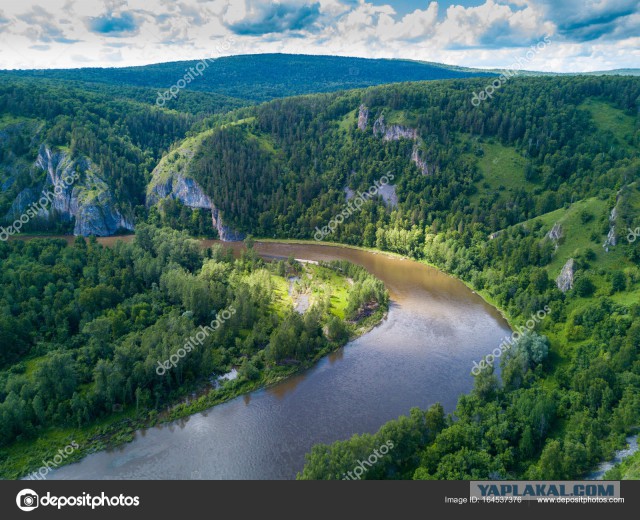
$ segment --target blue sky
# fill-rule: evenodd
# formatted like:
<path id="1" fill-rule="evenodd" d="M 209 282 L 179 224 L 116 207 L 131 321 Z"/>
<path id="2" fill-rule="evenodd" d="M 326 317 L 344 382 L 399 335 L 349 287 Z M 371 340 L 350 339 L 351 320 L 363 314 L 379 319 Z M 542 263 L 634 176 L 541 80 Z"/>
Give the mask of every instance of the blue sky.
<path id="1" fill-rule="evenodd" d="M 122 66 L 238 54 L 274 52 L 413 59 L 476 67 L 506 67 L 526 55 L 529 48 L 546 38 L 549 43 L 521 67 L 534 70 L 578 72 L 619 68 L 640 68 L 640 0 L 395 0 L 19 0 L 0 0 L 0 68 L 48 68 L 94 66 Z"/>
<path id="2" fill-rule="evenodd" d="M 414 11 L 417 9 L 423 9 L 427 3 L 413 0 L 399 0 L 391 2 L 375 1 L 377 2 L 370 2 L 375 5 L 383 5 L 388 4 L 393 6 L 393 7 L 399 15 L 404 15 Z M 485 2 L 482 0 L 461 0 L 457 2 L 447 1 L 439 2 L 440 6 L 445 7 L 452 5 L 460 5 L 466 7 L 470 7 L 482 5 Z"/>

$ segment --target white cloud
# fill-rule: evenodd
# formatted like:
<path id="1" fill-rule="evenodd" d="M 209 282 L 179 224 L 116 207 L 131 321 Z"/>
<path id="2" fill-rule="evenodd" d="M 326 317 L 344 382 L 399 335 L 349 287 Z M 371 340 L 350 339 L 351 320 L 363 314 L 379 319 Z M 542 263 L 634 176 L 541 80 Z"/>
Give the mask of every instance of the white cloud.
<path id="1" fill-rule="evenodd" d="M 131 65 L 211 56 L 214 46 L 233 35 L 236 42 L 227 54 L 279 52 L 415 59 L 461 65 L 493 67 L 507 66 L 533 42 L 548 34 L 554 42 L 529 65 L 532 69 L 564 71 L 594 70 L 624 67 L 640 67 L 639 50 L 640 14 L 636 0 L 565 0 L 561 6 L 550 0 L 487 0 L 480 6 L 465 7 L 442 1 L 424 0 L 420 8 L 402 16 L 397 14 L 391 2 L 375 6 L 371 1 L 323 0 L 117 0 L 47 0 L 45 9 L 43 0 L 24 0 L 5 5 L 0 12 L 0 43 L 5 51 L 0 54 L 0 68 L 99 66 Z M 100 23 L 87 24 L 85 20 L 97 18 Z"/>

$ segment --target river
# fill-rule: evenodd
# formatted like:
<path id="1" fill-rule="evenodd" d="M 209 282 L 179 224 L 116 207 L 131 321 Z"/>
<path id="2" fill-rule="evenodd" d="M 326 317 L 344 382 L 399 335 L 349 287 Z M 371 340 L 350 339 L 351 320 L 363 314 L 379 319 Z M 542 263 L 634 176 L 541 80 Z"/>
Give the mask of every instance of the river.
<path id="1" fill-rule="evenodd" d="M 48 478 L 61 479 L 292 479 L 302 469 L 305 455 L 313 445 L 348 438 L 356 433 L 374 432 L 384 423 L 408 412 L 414 406 L 425 408 L 436 402 L 442 403 L 447 411 L 452 411 L 459 395 L 472 389 L 473 379 L 470 373 L 473 363 L 492 351 L 511 330 L 498 312 L 460 282 L 428 266 L 412 261 L 354 249 L 312 244 L 257 243 L 254 248 L 265 257 L 290 257 L 319 261 L 343 259 L 362 265 L 384 282 L 392 297 L 388 318 L 371 331 L 318 363 L 307 371 L 273 387 L 253 392 L 182 420 L 137 432 L 133 441 L 119 447 L 89 455 L 77 463 L 63 467 L 49 474 Z"/>

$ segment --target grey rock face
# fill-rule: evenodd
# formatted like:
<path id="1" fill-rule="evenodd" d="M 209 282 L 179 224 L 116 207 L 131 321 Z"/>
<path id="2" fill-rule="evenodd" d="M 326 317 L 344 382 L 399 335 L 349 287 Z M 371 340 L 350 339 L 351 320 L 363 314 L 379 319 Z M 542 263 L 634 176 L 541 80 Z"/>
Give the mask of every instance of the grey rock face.
<path id="1" fill-rule="evenodd" d="M 345 195 L 347 201 L 351 200 L 355 195 L 355 192 L 350 188 L 349 187 L 345 187 L 344 189 Z"/>
<path id="2" fill-rule="evenodd" d="M 223 224 L 221 219 L 219 210 L 216 208 L 212 208 L 212 218 L 214 227 L 217 229 L 220 240 L 225 241 L 240 241 L 244 240 L 245 236 L 244 234 L 235 230 L 230 227 Z"/>
<path id="3" fill-rule="evenodd" d="M 390 207 L 397 207 L 398 202 L 398 198 L 396 192 L 396 186 L 388 184 L 383 186 L 378 189 L 378 193 L 382 198 L 385 204 Z"/>
<path id="4" fill-rule="evenodd" d="M 88 158 L 73 159 L 65 152 L 54 152 L 43 144 L 40 149 L 35 165 L 47 171 L 47 180 L 42 190 L 42 195 L 49 195 L 51 202 L 40 211 L 39 216 L 48 217 L 53 213 L 69 220 L 75 217 L 74 235 L 83 235 L 110 236 L 122 229 L 130 231 L 134 229 L 132 221 L 124 216 L 117 207 L 107 185 L 98 175 L 95 167 Z"/>
<path id="5" fill-rule="evenodd" d="M 413 140 L 417 139 L 417 130 L 409 128 L 399 125 L 392 125 L 386 129 L 383 140 L 387 141 L 398 140 L 403 138 Z"/>
<path id="6" fill-rule="evenodd" d="M 385 129 L 386 129 L 383 115 L 382 114 L 379 118 L 374 121 L 373 130 L 373 134 L 377 137 L 384 135 Z"/>
<path id="7" fill-rule="evenodd" d="M 609 247 L 613 247 L 617 245 L 616 228 L 615 224 L 617 217 L 617 204 L 612 210 L 609 219 L 610 224 L 610 228 L 608 233 L 607 238 L 603 246 L 608 253 Z M 618 202 L 620 198 L 620 193 L 618 193 Z"/>
<path id="8" fill-rule="evenodd" d="M 47 172 L 47 179 L 42 191 L 44 195 L 53 191 L 54 196 L 49 207 L 42 210 L 41 214 L 47 216 L 54 210 L 67 217 L 76 216 L 79 210 L 78 195 L 78 190 L 74 193 L 74 186 L 78 185 L 79 175 L 75 170 L 76 165 L 80 171 L 88 171 L 91 167 L 88 161 L 81 160 L 74 162 L 66 153 L 60 152 L 56 153 L 45 146 L 41 146 L 35 165 Z M 60 186 L 61 190 L 56 190 L 56 186 Z"/>
<path id="9" fill-rule="evenodd" d="M 374 123 L 373 130 L 374 136 L 381 137 L 386 141 L 391 141 L 398 140 L 403 138 L 415 140 L 418 137 L 417 130 L 405 127 L 401 125 L 386 125 L 383 114 Z"/>
<path id="10" fill-rule="evenodd" d="M 100 194 L 93 204 L 80 204 L 75 213 L 76 220 L 74 230 L 74 235 L 78 235 L 87 236 L 91 235 L 102 236 L 110 236 L 122 229 L 133 230 L 134 228 L 133 224 L 125 219 L 115 207 L 109 191 Z"/>
<path id="11" fill-rule="evenodd" d="M 148 207 L 156 204 L 161 200 L 169 197 L 175 200 L 179 200 L 184 205 L 193 209 L 211 209 L 213 226 L 217 229 L 220 240 L 225 241 L 242 241 L 246 236 L 223 223 L 219 211 L 214 205 L 211 200 L 195 180 L 185 175 L 175 171 L 161 161 L 152 174 L 153 179 L 147 191 L 147 198 L 146 202 Z"/>
<path id="12" fill-rule="evenodd" d="M 156 204 L 162 199 L 169 197 L 178 200 L 183 204 L 191 208 L 212 209 L 213 205 L 210 199 L 204 192 L 195 180 L 184 176 L 180 174 L 170 175 L 168 180 L 162 183 L 154 184 L 149 191 L 147 197 L 147 205 L 150 206 Z"/>
<path id="13" fill-rule="evenodd" d="M 57 218 L 70 223 L 75 217 L 74 235 L 83 235 L 110 236 L 122 229 L 133 230 L 133 223 L 122 215 L 110 193 L 107 184 L 98 176 L 96 168 L 89 159 L 84 158 L 72 159 L 67 152 L 55 152 L 43 144 L 40 148 L 34 165 L 47 173 L 46 180 L 38 187 L 23 190 L 15 199 L 10 210 L 6 216 L 7 220 L 17 219 L 24 215 L 40 218 Z"/>
<path id="14" fill-rule="evenodd" d="M 550 239 L 554 244 L 556 250 L 559 243 L 563 236 L 563 228 L 559 223 L 555 223 L 552 229 L 547 233 L 546 237 Z"/>
<path id="15" fill-rule="evenodd" d="M 559 276 L 557 277 L 556 282 L 558 289 L 564 293 L 573 288 L 574 280 L 574 259 L 570 258 L 563 267 Z"/>
<path id="16" fill-rule="evenodd" d="M 617 245 L 617 240 L 615 228 L 615 225 L 612 225 L 608 233 L 607 238 L 603 246 L 605 248 L 607 252 L 609 251 L 609 247 L 613 247 Z"/>
<path id="17" fill-rule="evenodd" d="M 358 129 L 362 131 L 365 131 L 368 123 L 369 114 L 369 110 L 366 106 L 362 105 L 360 105 L 358 119 Z"/>
<path id="18" fill-rule="evenodd" d="M 414 146 L 411 159 L 416 165 L 422 173 L 424 175 L 430 175 L 429 169 L 429 165 L 421 156 L 420 150 L 418 146 Z"/>

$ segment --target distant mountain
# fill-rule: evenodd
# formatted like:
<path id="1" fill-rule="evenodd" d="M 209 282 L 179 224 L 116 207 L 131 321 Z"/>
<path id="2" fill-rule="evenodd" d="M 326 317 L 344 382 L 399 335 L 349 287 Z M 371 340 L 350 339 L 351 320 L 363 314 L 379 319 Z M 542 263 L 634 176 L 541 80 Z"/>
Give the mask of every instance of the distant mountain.
<path id="1" fill-rule="evenodd" d="M 492 76 L 494 73 L 438 64 L 404 60 L 351 58 L 345 57 L 275 54 L 234 56 L 205 61 L 181 61 L 133 67 L 30 70 L 6 71 L 11 75 L 57 79 L 152 88 L 162 93 L 183 78 L 186 90 L 214 93 L 256 102 L 296 95 L 329 92 L 401 82 Z M 197 74 L 196 67 L 203 73 Z"/>
<path id="2" fill-rule="evenodd" d="M 586 73 L 586 75 L 613 75 L 636 76 L 640 76 L 640 69 L 636 68 L 631 69 L 618 69 L 607 71 L 597 71 Z"/>
<path id="3" fill-rule="evenodd" d="M 518 74 L 522 76 L 640 76 L 640 69 L 616 69 L 605 71 L 579 72 L 552 72 L 542 71 L 522 70 L 524 69 L 517 70 Z M 505 69 L 503 68 L 501 69 L 466 69 L 469 70 L 473 70 L 477 72 L 485 72 L 500 75 Z"/>

